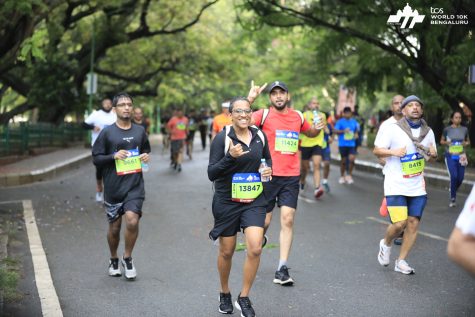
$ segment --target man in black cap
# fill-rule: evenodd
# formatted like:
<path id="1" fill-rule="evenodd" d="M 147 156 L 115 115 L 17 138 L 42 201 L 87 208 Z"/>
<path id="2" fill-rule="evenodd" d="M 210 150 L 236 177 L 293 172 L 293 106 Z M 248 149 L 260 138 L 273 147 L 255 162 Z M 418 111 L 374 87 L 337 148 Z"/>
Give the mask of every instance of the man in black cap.
<path id="1" fill-rule="evenodd" d="M 267 136 L 273 164 L 272 180 L 264 184 L 265 195 L 268 202 L 265 229 L 267 229 L 272 218 L 272 212 L 275 206 L 276 202 L 281 209 L 280 218 L 281 225 L 280 238 L 280 261 L 273 282 L 282 285 L 290 285 L 294 283 L 288 272 L 287 261 L 289 256 L 293 238 L 293 226 L 299 191 L 300 161 L 298 153 L 298 142 L 300 132 L 310 137 L 314 137 L 326 126 L 322 119 L 318 124 L 312 125 L 304 119 L 302 113 L 288 107 L 289 95 L 287 86 L 282 81 L 275 81 L 269 87 L 270 109 L 262 109 L 253 113 L 253 123 L 261 129 Z M 265 88 L 266 84 L 260 87 L 252 83 L 248 98 L 251 104 Z M 264 243 L 267 240 L 265 236 Z"/>
<path id="2" fill-rule="evenodd" d="M 375 143 L 374 155 L 386 160 L 383 171 L 385 176 L 384 185 L 384 192 L 391 223 L 388 227 L 384 238 L 379 244 L 378 262 L 384 266 L 388 266 L 390 262 L 390 256 L 392 241 L 404 230 L 404 237 L 399 256 L 395 263 L 394 271 L 406 274 L 414 274 L 415 270 L 405 261 L 415 242 L 419 224 L 427 199 L 423 175 L 425 162 L 437 158 L 434 133 L 422 118 L 423 112 L 423 102 L 416 96 L 412 95 L 404 99 L 401 105 L 401 109 L 404 116 L 395 124 L 388 125 L 379 135 Z"/>

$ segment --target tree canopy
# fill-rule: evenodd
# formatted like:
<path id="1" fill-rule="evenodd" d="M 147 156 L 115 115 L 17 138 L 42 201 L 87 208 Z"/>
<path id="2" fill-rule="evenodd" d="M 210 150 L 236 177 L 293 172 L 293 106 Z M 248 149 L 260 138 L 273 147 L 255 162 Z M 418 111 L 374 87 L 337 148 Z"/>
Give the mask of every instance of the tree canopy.
<path id="1" fill-rule="evenodd" d="M 0 36 L 5 40 L 0 43 L 0 95 L 3 99 L 0 111 L 0 122 L 7 123 L 13 116 L 35 109 L 39 121 L 60 122 L 70 113 L 80 117 L 84 113 L 87 103 L 85 80 L 90 67 L 91 52 L 95 58 L 94 70 L 99 76 L 99 96 L 110 96 L 123 89 L 137 97 L 139 103 L 150 109 L 183 106 L 190 108 L 218 108 L 219 103 L 233 96 L 247 94 L 251 79 L 260 84 L 279 79 L 288 83 L 294 103 L 299 110 L 313 96 L 318 96 L 325 110 L 332 110 L 336 102 L 340 85 L 356 88 L 363 110 L 368 113 L 388 108 L 391 94 L 417 94 L 432 106 L 428 109 L 440 122 L 445 111 L 459 108 L 461 102 L 475 112 L 475 86 L 467 84 L 466 75 L 469 64 L 475 60 L 475 42 L 473 38 L 473 25 L 430 25 L 429 8 L 423 1 L 412 1 L 410 5 L 424 11 L 426 19 L 412 29 L 387 24 L 387 17 L 403 7 L 391 1 L 263 0 L 236 0 L 232 1 L 198 0 L 191 7 L 188 1 L 80 0 L 57 1 L 51 0 L 6 0 L 0 9 Z M 474 8 L 469 0 L 447 1 L 438 0 L 431 3 L 432 7 L 443 7 L 447 14 L 465 14 L 473 24 Z M 265 106 L 268 99 L 260 97 L 255 106 Z M 95 44 L 92 52 L 93 35 Z"/>

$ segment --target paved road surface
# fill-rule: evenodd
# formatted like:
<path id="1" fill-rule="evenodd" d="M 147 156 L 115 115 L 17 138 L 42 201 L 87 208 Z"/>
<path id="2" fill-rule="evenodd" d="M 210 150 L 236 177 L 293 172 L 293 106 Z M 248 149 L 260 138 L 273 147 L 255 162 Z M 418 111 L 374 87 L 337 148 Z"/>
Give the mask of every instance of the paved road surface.
<path id="1" fill-rule="evenodd" d="M 217 311 L 219 284 L 216 265 L 217 248 L 207 237 L 212 224 L 211 206 L 212 188 L 206 174 L 208 152 L 196 149 L 193 161 L 185 161 L 182 173 L 177 174 L 168 167 L 167 156 L 156 146 L 150 170 L 145 176 L 147 196 L 140 228 L 140 236 L 133 255 L 139 277 L 133 282 L 107 276 L 108 252 L 105 236 L 107 225 L 102 209 L 94 201 L 94 171 L 92 163 L 61 178 L 33 185 L 0 190 L 0 208 L 17 216 L 22 212 L 22 204 L 7 201 L 31 200 L 63 316 L 221 316 Z M 278 249 L 265 249 L 255 283 L 250 296 L 258 316 L 475 316 L 475 280 L 447 259 L 446 243 L 460 208 L 450 209 L 446 206 L 448 193 L 437 189 L 429 189 L 429 199 L 420 230 L 433 236 L 420 235 L 408 262 L 416 268 L 416 275 L 406 276 L 380 266 L 376 259 L 378 244 L 386 229 L 377 212 L 382 194 L 382 178 L 378 175 L 357 172 L 354 185 L 337 185 L 337 168 L 332 167 L 331 177 L 332 191 L 318 202 L 314 201 L 310 191 L 299 201 L 294 244 L 289 264 L 290 272 L 296 283 L 294 287 L 281 287 L 271 283 L 278 260 Z M 25 229 L 16 232 L 10 251 L 13 256 L 21 260 L 26 274 L 20 285 L 25 295 L 19 304 L 6 306 L 6 314 L 18 316 L 40 316 L 41 306 L 36 292 Z M 231 279 L 233 298 L 238 295 L 244 252 L 236 252 Z M 270 243 L 278 243 L 279 224 L 277 211 L 269 232 Z M 394 247 L 393 261 L 399 247 Z"/>

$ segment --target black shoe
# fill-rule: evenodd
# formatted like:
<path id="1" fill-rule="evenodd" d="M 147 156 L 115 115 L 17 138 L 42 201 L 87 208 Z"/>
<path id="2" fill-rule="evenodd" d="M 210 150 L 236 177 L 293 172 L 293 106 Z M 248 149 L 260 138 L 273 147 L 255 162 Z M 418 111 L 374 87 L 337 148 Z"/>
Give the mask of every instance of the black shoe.
<path id="1" fill-rule="evenodd" d="M 241 311 L 241 317 L 255 317 L 255 312 L 253 308 L 252 309 L 252 304 L 248 297 L 240 297 L 240 294 L 235 302 L 235 307 L 239 310 Z"/>
<path id="2" fill-rule="evenodd" d="M 285 286 L 289 286 L 293 285 L 294 281 L 293 280 L 289 275 L 287 266 L 283 265 L 278 271 L 276 271 L 274 280 L 273 281 L 274 283 L 279 284 Z"/>
<path id="3" fill-rule="evenodd" d="M 231 295 L 230 293 L 220 293 L 219 297 L 220 303 L 219 308 L 219 312 L 223 314 L 232 314 L 233 312 L 233 307 Z"/>
<path id="4" fill-rule="evenodd" d="M 264 234 L 262 242 L 262 247 L 263 249 L 266 245 L 268 241 L 268 239 L 267 235 Z"/>
<path id="5" fill-rule="evenodd" d="M 402 231 L 398 237 L 393 241 L 394 245 L 402 245 L 404 233 L 404 231 Z"/>
<path id="6" fill-rule="evenodd" d="M 177 167 L 177 171 L 179 172 L 183 171 L 182 170 L 181 164 L 178 164 Z"/>

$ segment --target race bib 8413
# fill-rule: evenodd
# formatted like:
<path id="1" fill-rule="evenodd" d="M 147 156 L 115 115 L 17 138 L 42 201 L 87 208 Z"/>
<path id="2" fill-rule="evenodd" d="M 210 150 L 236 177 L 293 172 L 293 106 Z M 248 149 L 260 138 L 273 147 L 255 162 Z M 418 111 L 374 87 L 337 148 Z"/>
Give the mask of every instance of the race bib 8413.
<path id="1" fill-rule="evenodd" d="M 413 154 L 408 154 L 403 157 L 400 158 L 400 160 L 402 168 L 403 177 L 405 178 L 409 178 L 421 175 L 423 171 L 425 166 L 425 162 L 424 158 L 421 154 L 417 153 L 411 153 Z"/>

